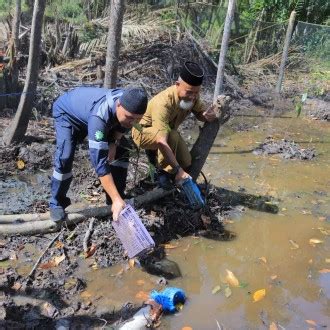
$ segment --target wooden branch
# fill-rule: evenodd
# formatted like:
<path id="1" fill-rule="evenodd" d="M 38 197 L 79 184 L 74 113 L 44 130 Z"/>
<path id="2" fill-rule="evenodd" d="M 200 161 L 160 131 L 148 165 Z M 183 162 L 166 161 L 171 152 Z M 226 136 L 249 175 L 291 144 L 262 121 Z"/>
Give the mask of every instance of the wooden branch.
<path id="1" fill-rule="evenodd" d="M 187 36 L 196 44 L 197 48 L 200 52 L 209 62 L 209 63 L 213 65 L 216 70 L 218 69 L 218 66 L 210 56 L 206 53 L 201 45 L 196 38 L 194 38 L 187 30 L 186 32 Z M 235 79 L 231 78 L 228 74 L 224 73 L 224 76 L 228 85 L 237 92 L 239 96 L 243 96 L 245 94 L 244 93 L 238 85 L 234 80 Z"/>
<path id="2" fill-rule="evenodd" d="M 86 252 L 87 253 L 89 248 L 88 247 L 88 242 L 93 230 L 93 226 L 95 221 L 95 218 L 92 218 L 89 224 L 89 227 L 85 235 L 83 242 L 83 248 L 84 252 Z"/>
<path id="3" fill-rule="evenodd" d="M 107 205 L 105 206 L 91 207 L 76 209 L 72 212 L 67 214 L 67 219 L 62 224 L 58 224 L 52 221 L 50 218 L 49 212 L 42 214 L 24 214 L 2 215 L 0 217 L 0 233 L 3 235 L 14 235 L 12 234 L 31 235 L 45 233 L 56 232 L 61 229 L 62 225 L 68 226 L 70 225 L 79 223 L 92 217 L 101 218 L 108 216 L 111 216 L 111 206 Z M 155 188 L 155 189 L 144 194 L 136 197 L 133 202 L 135 207 L 137 208 L 174 193 L 175 189 L 169 190 L 165 190 L 161 188 Z"/>
<path id="4" fill-rule="evenodd" d="M 41 255 L 40 256 L 36 262 L 34 266 L 28 275 L 27 278 L 33 278 L 34 276 L 34 274 L 43 257 L 45 254 L 53 244 L 60 235 L 62 231 L 58 233 L 48 245 Z"/>

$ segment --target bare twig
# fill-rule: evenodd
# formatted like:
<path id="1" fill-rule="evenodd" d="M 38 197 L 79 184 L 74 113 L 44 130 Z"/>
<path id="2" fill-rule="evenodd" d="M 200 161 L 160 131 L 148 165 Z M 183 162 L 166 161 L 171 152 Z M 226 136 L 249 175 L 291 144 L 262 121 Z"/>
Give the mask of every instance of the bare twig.
<path id="1" fill-rule="evenodd" d="M 88 252 L 88 242 L 93 230 L 93 226 L 94 224 L 95 218 L 92 218 L 89 224 L 89 227 L 85 235 L 83 242 L 83 246 L 84 252 Z"/>
<path id="2" fill-rule="evenodd" d="M 62 233 L 62 229 L 53 239 L 48 245 L 44 251 L 43 252 L 38 259 L 30 272 L 27 277 L 28 278 L 33 278 L 34 276 L 34 274 L 43 257 L 45 254 L 53 244 L 60 235 Z"/>

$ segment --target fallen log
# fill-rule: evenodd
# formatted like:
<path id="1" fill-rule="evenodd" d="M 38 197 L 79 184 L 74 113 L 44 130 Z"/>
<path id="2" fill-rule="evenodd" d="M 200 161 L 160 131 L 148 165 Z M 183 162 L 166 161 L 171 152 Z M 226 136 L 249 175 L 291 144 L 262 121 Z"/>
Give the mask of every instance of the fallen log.
<path id="1" fill-rule="evenodd" d="M 0 217 L 0 235 L 9 235 L 16 234 L 25 235 L 44 234 L 59 231 L 62 227 L 80 223 L 81 222 L 92 217 L 103 218 L 111 215 L 111 206 L 107 205 L 103 206 L 82 208 L 76 208 L 71 212 L 67 214 L 67 219 L 60 224 L 53 222 L 50 218 L 49 212 L 41 214 L 24 214 L 2 215 Z M 155 188 L 155 189 L 137 197 L 132 202 L 136 208 L 152 202 L 173 193 L 176 189 L 169 190 L 165 190 L 161 188 Z"/>

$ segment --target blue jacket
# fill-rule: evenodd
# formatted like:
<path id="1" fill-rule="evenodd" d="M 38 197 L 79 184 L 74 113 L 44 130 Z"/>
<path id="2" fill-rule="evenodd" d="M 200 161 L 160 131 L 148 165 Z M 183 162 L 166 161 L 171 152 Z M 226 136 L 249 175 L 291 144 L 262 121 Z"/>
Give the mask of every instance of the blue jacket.
<path id="1" fill-rule="evenodd" d="M 75 132 L 83 138 L 88 135 L 89 148 L 90 152 L 90 158 L 98 176 L 108 175 L 111 171 L 108 159 L 109 142 L 113 140 L 115 131 L 125 133 L 127 130 L 119 124 L 116 114 L 116 102 L 123 92 L 123 89 L 109 89 L 93 87 L 78 87 L 64 94 L 57 99 L 53 106 L 53 114 L 54 118 L 60 117 L 71 124 Z"/>

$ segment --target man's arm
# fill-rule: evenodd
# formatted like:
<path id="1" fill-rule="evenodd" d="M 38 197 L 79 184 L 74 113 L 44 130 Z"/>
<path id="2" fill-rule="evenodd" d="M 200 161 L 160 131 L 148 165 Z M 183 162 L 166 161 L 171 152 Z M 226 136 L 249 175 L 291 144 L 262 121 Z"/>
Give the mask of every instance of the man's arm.
<path id="1" fill-rule="evenodd" d="M 175 156 L 167 141 L 168 135 L 164 136 L 161 136 L 157 138 L 157 144 L 159 149 L 163 155 L 167 163 L 173 167 L 173 169 L 177 169 L 175 180 L 178 181 L 185 179 L 190 177 L 188 173 L 187 173 L 182 169 L 177 161 Z"/>
<path id="2" fill-rule="evenodd" d="M 120 196 L 113 179 L 110 166 L 108 159 L 109 155 L 109 149 L 108 136 L 106 136 L 106 122 L 96 115 L 92 115 L 89 119 L 88 124 L 88 134 L 90 157 L 92 163 L 101 182 L 102 186 L 107 193 L 110 197 L 112 201 L 112 207 L 113 219 L 116 221 L 118 218 L 120 211 L 124 208 L 125 204 L 124 200 Z"/>
<path id="3" fill-rule="evenodd" d="M 112 176 L 111 174 L 109 174 L 99 177 L 102 186 L 107 193 L 110 197 L 112 201 L 112 206 L 113 220 L 116 221 L 118 220 L 118 217 L 120 213 L 125 206 L 125 202 L 121 197 L 117 189 Z"/>

